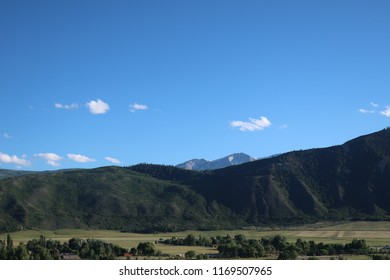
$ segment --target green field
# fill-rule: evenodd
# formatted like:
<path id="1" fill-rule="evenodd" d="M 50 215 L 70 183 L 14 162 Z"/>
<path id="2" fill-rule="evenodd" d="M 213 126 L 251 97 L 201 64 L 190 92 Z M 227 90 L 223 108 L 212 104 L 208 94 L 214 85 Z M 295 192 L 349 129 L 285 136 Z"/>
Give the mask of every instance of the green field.
<path id="1" fill-rule="evenodd" d="M 368 246 L 381 246 L 390 245 L 390 222 L 349 222 L 351 223 L 329 224 L 319 224 L 309 225 L 291 228 L 271 229 L 267 228 L 263 229 L 224 231 L 189 231 L 170 233 L 146 234 L 130 233 L 102 230 L 65 229 L 52 231 L 46 230 L 41 230 L 37 231 L 31 230 L 26 231 L 12 232 L 11 235 L 15 244 L 22 242 L 26 243 L 27 241 L 43 235 L 48 239 L 58 240 L 62 242 L 67 241 L 73 237 L 84 239 L 90 238 L 103 240 L 129 249 L 137 246 L 139 242 L 153 241 L 170 238 L 174 236 L 179 237 L 184 237 L 190 234 L 197 236 L 201 235 L 205 237 L 230 235 L 243 234 L 248 238 L 259 239 L 265 236 L 284 235 L 289 242 L 295 242 L 298 237 L 304 240 L 312 240 L 316 242 L 333 243 L 344 243 L 351 242 L 353 238 L 360 239 L 365 239 Z M 216 248 L 177 246 L 173 246 L 161 244 L 156 244 L 156 248 L 165 254 L 175 255 L 176 254 L 183 254 L 190 250 L 194 250 L 197 254 L 204 253 L 216 253 Z M 7 234 L 0 234 L 0 238 L 4 240 Z"/>

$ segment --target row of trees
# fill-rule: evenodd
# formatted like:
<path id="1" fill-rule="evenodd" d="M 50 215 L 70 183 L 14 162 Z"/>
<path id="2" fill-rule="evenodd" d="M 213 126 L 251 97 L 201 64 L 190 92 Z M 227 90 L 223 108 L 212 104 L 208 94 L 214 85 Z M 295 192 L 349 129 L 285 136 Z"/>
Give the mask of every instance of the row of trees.
<path id="1" fill-rule="evenodd" d="M 56 260 L 63 258 L 64 255 L 73 255 L 81 259 L 92 259 L 96 260 L 103 259 L 107 260 L 116 258 L 125 254 L 127 250 L 118 246 L 101 240 L 91 239 L 84 240 L 76 238 L 72 238 L 67 242 L 61 243 L 60 241 L 46 240 L 45 236 L 41 235 L 39 239 L 34 239 L 27 242 L 27 244 L 21 243 L 17 246 L 13 245 L 12 237 L 8 233 L 6 241 L 0 241 L 0 259 L 17 260 Z"/>
<path id="2" fill-rule="evenodd" d="M 137 247 L 131 248 L 129 251 L 121 247 L 108 242 L 96 239 L 86 239 L 72 238 L 65 242 L 56 241 L 49 239 L 47 241 L 45 236 L 41 235 L 39 239 L 32 239 L 25 244 L 21 242 L 18 246 L 14 246 L 12 238 L 10 234 L 8 234 L 6 240 L 0 240 L 0 260 L 56 260 L 63 259 L 64 256 L 81 259 L 102 260 L 111 260 L 125 256 L 162 256 L 161 251 L 156 250 L 154 243 L 150 242 L 140 242 Z"/>
<path id="3" fill-rule="evenodd" d="M 269 256 L 277 256 L 278 259 L 295 259 L 299 256 L 309 256 L 313 257 L 327 255 L 358 254 L 368 254 L 372 252 L 366 244 L 364 240 L 353 239 L 352 242 L 344 244 L 329 244 L 319 243 L 298 239 L 293 243 L 288 242 L 284 236 L 278 235 L 271 237 L 264 237 L 259 240 L 253 239 L 248 239 L 242 234 L 232 237 L 229 235 L 224 236 L 208 237 L 199 236 L 198 238 L 191 234 L 183 238 L 178 238 L 174 237 L 169 239 L 158 241 L 161 243 L 181 246 L 195 246 L 216 247 L 221 258 L 257 258 Z M 128 251 L 121 247 L 101 240 L 72 238 L 67 242 L 48 240 L 42 235 L 37 239 L 29 240 L 27 244 L 21 243 L 17 246 L 14 246 L 12 238 L 8 233 L 6 240 L 0 240 L 0 259 L 19 260 L 25 260 L 60 259 L 67 255 L 73 255 L 80 259 L 107 260 L 125 256 L 162 256 L 162 253 L 155 248 L 155 244 L 151 242 L 140 242 L 137 247 L 132 248 Z M 196 256 L 195 251 L 188 251 L 184 257 L 191 259 L 195 257 L 200 258 L 208 257 L 204 255 Z"/>
<path id="4" fill-rule="evenodd" d="M 252 240 L 254 239 L 247 240 L 242 236 L 237 236 L 227 244 L 234 249 L 233 254 L 230 250 L 230 254 L 226 254 L 222 245 L 218 246 L 218 250 L 223 256 L 230 257 L 257 257 L 253 252 L 253 247 L 257 248 L 258 254 L 262 256 L 271 255 L 278 255 L 278 259 L 295 259 L 299 256 L 310 256 L 314 257 L 316 256 L 331 255 L 354 254 L 360 254 L 362 255 L 370 253 L 370 249 L 364 240 L 353 239 L 351 243 L 341 244 L 336 243 L 332 244 L 328 243 L 326 244 L 322 242 L 318 243 L 312 240 L 308 241 L 297 239 L 295 243 L 288 242 L 284 236 L 278 235 L 272 237 L 261 238 L 261 240 Z"/>
<path id="5" fill-rule="evenodd" d="M 195 246 L 212 247 L 220 243 L 221 242 L 215 238 L 217 237 L 206 237 L 202 236 L 196 237 L 192 234 L 190 234 L 185 237 L 186 238 L 174 237 L 165 240 L 161 239 L 160 238 L 159 243 L 168 244 L 166 245 L 186 246 Z"/>
<path id="6" fill-rule="evenodd" d="M 317 243 L 313 241 L 306 241 L 298 238 L 295 243 L 289 243 L 284 236 L 278 235 L 271 237 L 264 237 L 259 240 L 253 239 L 248 239 L 242 234 L 232 237 L 229 235 L 223 236 L 209 237 L 197 236 L 190 234 L 184 238 L 179 238 L 175 237 L 164 240 L 160 240 L 161 243 L 182 246 L 195 246 L 216 247 L 219 253 L 222 258 L 256 258 L 274 255 L 278 255 L 278 259 L 295 259 L 299 256 L 311 256 L 313 257 L 327 255 L 356 254 L 366 254 L 370 253 L 370 249 L 366 244 L 365 240 L 359 240 L 355 239 L 351 242 L 346 244 L 333 244 Z"/>

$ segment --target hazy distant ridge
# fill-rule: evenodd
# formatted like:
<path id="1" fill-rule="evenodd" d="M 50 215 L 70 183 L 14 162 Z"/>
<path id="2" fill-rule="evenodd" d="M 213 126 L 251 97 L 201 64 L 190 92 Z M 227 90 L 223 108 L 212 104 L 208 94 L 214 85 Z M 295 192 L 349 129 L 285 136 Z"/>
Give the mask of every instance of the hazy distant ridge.
<path id="1" fill-rule="evenodd" d="M 193 159 L 180 164 L 176 165 L 176 167 L 185 169 L 190 170 L 196 170 L 200 171 L 205 170 L 213 170 L 222 168 L 234 165 L 237 165 L 245 163 L 256 160 L 256 159 L 246 154 L 242 153 L 237 153 L 215 160 L 210 161 L 203 159 Z"/>

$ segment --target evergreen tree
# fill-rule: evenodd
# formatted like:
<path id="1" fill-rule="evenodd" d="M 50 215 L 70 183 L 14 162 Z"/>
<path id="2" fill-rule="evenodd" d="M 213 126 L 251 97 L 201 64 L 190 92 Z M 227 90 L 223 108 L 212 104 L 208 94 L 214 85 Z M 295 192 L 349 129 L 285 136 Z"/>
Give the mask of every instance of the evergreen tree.
<path id="1" fill-rule="evenodd" d="M 13 241 L 11 236 L 8 232 L 7 237 L 7 244 L 6 242 L 7 248 L 12 248 L 13 246 Z"/>

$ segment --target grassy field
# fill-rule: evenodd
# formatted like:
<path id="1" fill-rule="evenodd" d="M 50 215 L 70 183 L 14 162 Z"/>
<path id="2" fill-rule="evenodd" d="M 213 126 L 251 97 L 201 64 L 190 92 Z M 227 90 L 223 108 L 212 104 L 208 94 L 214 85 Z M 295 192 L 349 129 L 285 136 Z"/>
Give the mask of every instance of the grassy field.
<path id="1" fill-rule="evenodd" d="M 44 230 L 35 231 L 31 230 L 26 231 L 12 232 L 11 235 L 15 244 L 22 242 L 26 243 L 27 241 L 43 235 L 48 239 L 58 240 L 62 242 L 67 241 L 73 237 L 84 239 L 91 238 L 104 240 L 129 249 L 137 246 L 139 242 L 153 241 L 170 238 L 174 236 L 179 237 L 184 237 L 189 234 L 207 236 L 223 236 L 228 234 L 232 236 L 239 234 L 243 234 L 248 238 L 259 239 L 265 236 L 273 236 L 279 234 L 285 236 L 289 242 L 295 242 L 298 237 L 304 240 L 314 240 L 315 242 L 334 243 L 344 243 L 351 242 L 353 238 L 360 239 L 365 239 L 369 246 L 381 246 L 390 245 L 390 222 L 349 222 L 351 223 L 329 224 L 317 224 L 291 228 L 224 231 L 190 231 L 170 233 L 146 234 L 130 233 L 126 233 L 114 231 L 102 230 L 64 229 L 54 231 Z M 216 253 L 216 249 L 201 247 L 173 246 L 161 244 L 156 244 L 156 248 L 166 254 L 183 254 L 190 250 L 194 250 L 197 254 L 202 253 Z M 6 239 L 6 234 L 0 234 L 2 240 Z"/>

